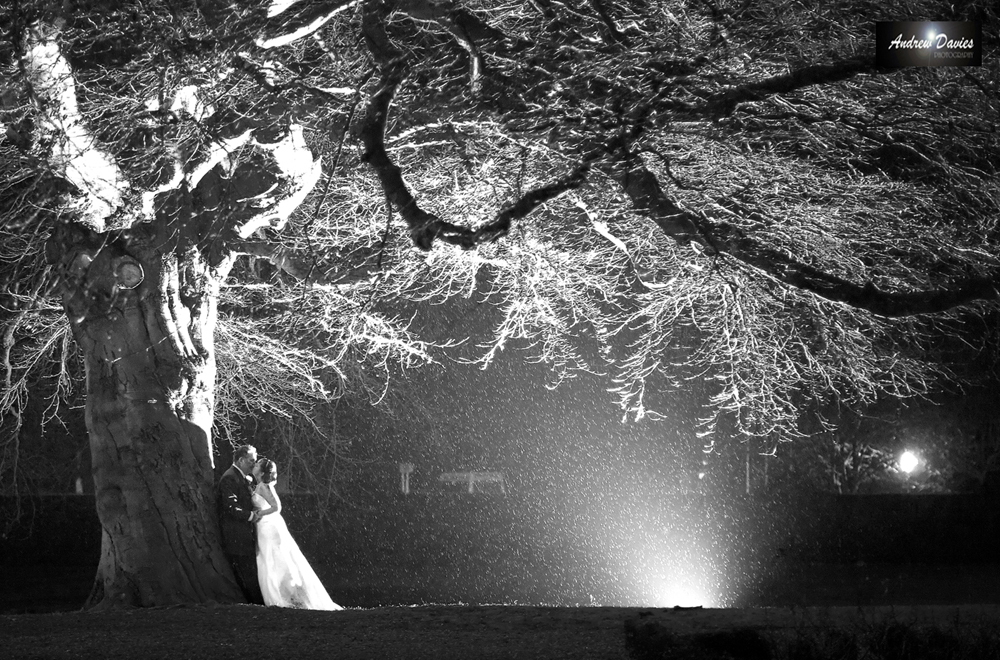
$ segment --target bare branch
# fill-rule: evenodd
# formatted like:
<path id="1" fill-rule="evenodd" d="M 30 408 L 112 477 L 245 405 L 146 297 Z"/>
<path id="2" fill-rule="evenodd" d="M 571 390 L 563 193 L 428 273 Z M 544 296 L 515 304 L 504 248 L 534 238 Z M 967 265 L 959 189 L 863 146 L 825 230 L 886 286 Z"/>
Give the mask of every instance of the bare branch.
<path id="1" fill-rule="evenodd" d="M 266 259 L 281 271 L 306 284 L 328 286 L 334 285 L 346 288 L 360 282 L 368 281 L 379 268 L 378 262 L 382 251 L 375 246 L 366 246 L 351 250 L 328 250 L 321 254 L 304 254 L 301 250 L 263 241 L 243 241 L 232 245 L 236 253 L 253 256 Z"/>
<path id="2" fill-rule="evenodd" d="M 285 3 L 272 3 L 272 8 L 268 13 L 269 20 L 262 34 L 255 41 L 261 48 L 270 49 L 286 45 L 316 32 L 338 14 L 358 4 L 362 0 L 341 0 L 327 1 L 305 0 L 301 2 Z M 274 5 L 278 5 L 282 8 L 274 14 Z"/>
<path id="3" fill-rule="evenodd" d="M 592 5 L 604 24 L 606 33 L 611 41 L 621 44 L 629 47 L 630 43 L 626 35 L 621 32 L 617 25 L 605 6 L 604 0 L 589 0 Z"/>
<path id="4" fill-rule="evenodd" d="M 479 93 L 481 86 L 480 79 L 483 67 L 482 59 L 475 41 L 465 26 L 471 24 L 475 16 L 466 11 L 458 9 L 451 2 L 434 3 L 424 0 L 400 0 L 396 5 L 398 10 L 416 20 L 427 21 L 433 21 L 445 28 L 468 54 L 470 61 L 470 90 L 473 96 Z M 463 20 L 455 20 L 460 10 Z"/>
<path id="5" fill-rule="evenodd" d="M 637 211 L 651 218 L 665 234 L 681 242 L 694 242 L 702 245 L 712 254 L 725 254 L 765 273 L 784 284 L 813 293 L 823 298 L 889 318 L 942 312 L 977 301 L 994 301 L 1000 298 L 1000 273 L 956 280 L 944 288 L 919 291 L 883 291 L 872 282 L 857 283 L 823 271 L 800 261 L 792 255 L 765 244 L 732 225 L 707 218 L 681 208 L 661 188 L 654 174 L 640 165 L 630 170 L 619 182 L 632 201 Z"/>

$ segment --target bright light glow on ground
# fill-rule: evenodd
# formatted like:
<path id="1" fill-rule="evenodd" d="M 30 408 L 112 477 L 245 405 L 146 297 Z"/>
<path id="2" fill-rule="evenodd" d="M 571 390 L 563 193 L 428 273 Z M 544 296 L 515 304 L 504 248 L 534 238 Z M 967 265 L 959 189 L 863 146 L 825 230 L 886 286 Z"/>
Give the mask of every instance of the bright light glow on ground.
<path id="1" fill-rule="evenodd" d="M 899 458 L 899 467 L 903 472 L 908 473 L 912 472 L 917 466 L 919 461 L 915 454 L 909 451 L 905 451 Z"/>
<path id="2" fill-rule="evenodd" d="M 708 594 L 704 593 L 699 589 L 689 585 L 677 584 L 665 586 L 656 605 L 657 607 L 710 607 L 714 606 L 713 600 Z"/>

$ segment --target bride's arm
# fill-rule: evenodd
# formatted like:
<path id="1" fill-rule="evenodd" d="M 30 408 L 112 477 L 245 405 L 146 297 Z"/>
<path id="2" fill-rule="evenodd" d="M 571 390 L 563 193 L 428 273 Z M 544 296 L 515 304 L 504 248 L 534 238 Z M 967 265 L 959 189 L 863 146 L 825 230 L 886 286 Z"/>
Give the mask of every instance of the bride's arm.
<path id="1" fill-rule="evenodd" d="M 268 503 L 269 507 L 265 509 L 259 509 L 257 512 L 259 516 L 263 516 L 275 513 L 280 513 L 281 507 L 280 500 L 277 494 L 274 490 L 271 484 L 264 483 L 258 488 L 258 492 Z"/>

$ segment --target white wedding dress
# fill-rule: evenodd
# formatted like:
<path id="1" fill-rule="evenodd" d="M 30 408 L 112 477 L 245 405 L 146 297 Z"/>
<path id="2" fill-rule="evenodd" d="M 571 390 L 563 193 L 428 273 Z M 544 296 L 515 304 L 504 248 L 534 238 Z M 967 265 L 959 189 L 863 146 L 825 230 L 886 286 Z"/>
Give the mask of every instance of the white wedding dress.
<path id="1" fill-rule="evenodd" d="M 278 507 L 278 511 L 263 516 L 256 525 L 258 546 L 256 555 L 259 581 L 265 605 L 292 608 L 319 610 L 339 610 L 343 608 L 334 603 L 291 535 L 280 513 L 280 501 L 275 493 L 273 497 Z M 268 510 L 272 505 L 260 490 L 268 488 L 268 484 L 258 484 L 252 497 L 255 509 Z"/>

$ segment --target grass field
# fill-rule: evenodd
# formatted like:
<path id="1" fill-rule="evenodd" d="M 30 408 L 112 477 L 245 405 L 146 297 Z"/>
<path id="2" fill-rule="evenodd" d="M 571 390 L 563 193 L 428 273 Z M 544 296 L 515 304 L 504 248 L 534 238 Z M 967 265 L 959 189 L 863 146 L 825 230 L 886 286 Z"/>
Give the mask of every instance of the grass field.
<path id="1" fill-rule="evenodd" d="M 159 660 L 247 658 L 441 660 L 493 659 L 656 660 L 670 658 L 807 660 L 865 658 L 872 660 L 994 660 L 1000 656 L 1000 610 L 997 606 L 846 608 L 766 608 L 742 609 L 554 608 L 515 606 L 424 606 L 313 612 L 251 606 L 185 607 L 113 612 L 0 615 L 1 657 L 26 660 L 86 658 Z"/>

